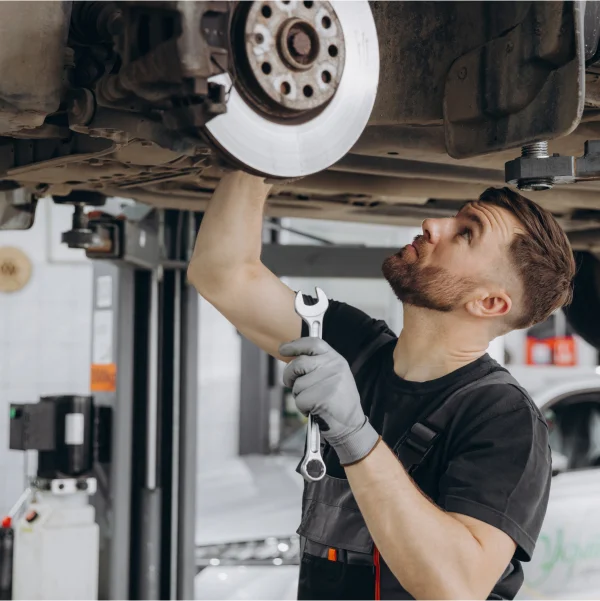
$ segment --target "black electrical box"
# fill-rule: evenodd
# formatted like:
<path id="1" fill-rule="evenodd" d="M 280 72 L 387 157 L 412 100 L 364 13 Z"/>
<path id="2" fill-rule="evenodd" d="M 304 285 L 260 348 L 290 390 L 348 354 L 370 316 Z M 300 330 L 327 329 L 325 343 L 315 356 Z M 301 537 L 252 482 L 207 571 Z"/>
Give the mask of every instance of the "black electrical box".
<path id="1" fill-rule="evenodd" d="M 55 405 L 51 403 L 30 403 L 26 404 L 10 404 L 10 422 L 9 449 L 27 451 L 25 450 L 54 451 L 56 444 L 56 431 L 54 427 L 56 418 L 55 411 Z"/>
<path id="2" fill-rule="evenodd" d="M 95 461 L 105 462 L 111 458 L 108 452 L 110 445 L 111 415 L 110 410 L 95 408 L 92 396 L 72 395 L 59 395 L 48 397 L 42 397 L 38 403 L 24 404 L 11 404 L 10 413 L 10 449 L 23 451 L 32 450 L 38 451 L 38 477 L 48 479 L 69 477 L 76 478 L 91 473 Z"/>

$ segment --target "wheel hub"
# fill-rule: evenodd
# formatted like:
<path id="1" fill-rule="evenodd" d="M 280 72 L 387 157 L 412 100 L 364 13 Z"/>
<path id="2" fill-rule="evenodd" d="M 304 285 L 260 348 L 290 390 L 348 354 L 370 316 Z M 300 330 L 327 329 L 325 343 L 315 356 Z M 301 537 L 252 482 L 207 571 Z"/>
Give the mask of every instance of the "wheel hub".
<path id="1" fill-rule="evenodd" d="M 253 2 L 249 9 L 246 3 L 240 3 L 237 30 L 233 36 L 244 40 L 243 46 L 238 44 L 236 60 L 241 85 L 248 98 L 257 109 L 273 117 L 285 118 L 321 108 L 332 98 L 339 86 L 345 63 L 344 35 L 339 19 L 330 2 L 275 1 L 271 2 Z"/>
<path id="2" fill-rule="evenodd" d="M 343 157 L 354 145 L 367 124 L 376 96 L 379 71 L 379 58 L 377 34 L 369 3 L 363 0 L 350 2 L 333 0 L 329 2 L 241 2 L 234 17 L 231 33 L 234 74 L 224 73 L 210 79 L 229 90 L 226 113 L 214 117 L 205 126 L 206 136 L 217 152 L 236 166 L 264 176 L 282 179 L 300 177 L 325 169 Z M 311 86 L 313 94 L 303 92 L 307 85 Z"/>

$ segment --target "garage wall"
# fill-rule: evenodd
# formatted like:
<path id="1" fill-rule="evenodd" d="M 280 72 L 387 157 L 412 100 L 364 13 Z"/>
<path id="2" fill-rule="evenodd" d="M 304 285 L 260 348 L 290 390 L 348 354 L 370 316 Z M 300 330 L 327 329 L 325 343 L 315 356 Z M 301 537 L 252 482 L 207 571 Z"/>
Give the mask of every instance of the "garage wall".
<path id="1" fill-rule="evenodd" d="M 197 426 L 197 455 L 198 469 L 202 471 L 207 467 L 214 468 L 214 464 L 228 459 L 237 455 L 239 446 L 238 436 L 240 375 L 241 365 L 241 340 L 235 329 L 212 305 L 199 297 L 199 356 Z"/>
<path id="2" fill-rule="evenodd" d="M 13 293 L 0 293 L 0 472 L 2 479 L 0 490 L 0 513 L 5 513 L 23 490 L 25 453 L 8 450 L 9 406 L 11 402 L 35 402 L 40 396 L 65 393 L 89 394 L 89 372 L 91 345 L 92 268 L 82 251 L 75 251 L 60 245 L 60 232 L 69 229 L 72 209 L 54 205 L 45 198 L 40 204 L 33 229 L 22 232 L 0 232 L 0 246 L 15 246 L 24 251 L 33 264 L 31 279 L 23 290 Z M 30 453 L 29 468 L 35 472 L 35 453 Z"/>
<path id="3" fill-rule="evenodd" d="M 22 491 L 25 480 L 25 453 L 8 450 L 9 408 L 10 402 L 36 402 L 42 395 L 63 394 L 89 394 L 89 367 L 91 362 L 92 264 L 82 251 L 70 249 L 60 243 L 60 233 L 70 228 L 72 209 L 56 205 L 44 198 L 39 205 L 35 223 L 31 230 L 20 232 L 0 232 L 0 246 L 14 246 L 20 248 L 33 262 L 32 278 L 23 290 L 9 294 L 0 294 L 0 471 L 3 481 L 0 491 L 0 515 L 8 510 Z M 199 349 L 200 359 L 199 364 L 198 457 L 200 465 L 215 457 L 215 449 L 219 449 L 219 456 L 225 458 L 238 454 L 237 425 L 239 401 L 239 338 L 234 328 L 207 303 L 199 298 L 200 308 Z M 35 452 L 30 452 L 28 460 L 29 473 L 35 473 Z"/>

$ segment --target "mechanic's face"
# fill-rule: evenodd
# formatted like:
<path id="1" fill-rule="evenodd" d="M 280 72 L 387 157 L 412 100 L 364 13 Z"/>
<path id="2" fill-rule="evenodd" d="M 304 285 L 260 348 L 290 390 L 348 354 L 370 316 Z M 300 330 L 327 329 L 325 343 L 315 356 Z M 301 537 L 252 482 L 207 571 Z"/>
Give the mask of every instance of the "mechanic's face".
<path id="1" fill-rule="evenodd" d="M 506 290 L 506 281 L 510 275 L 508 256 L 509 245 L 515 232 L 519 227 L 519 222 L 508 210 L 488 204 L 478 202 L 466 204 L 454 218 L 428 219 L 422 223 L 423 234 L 416 237 L 414 241 L 386 260 L 383 265 L 383 274 L 400 300 L 407 304 L 448 313 L 467 304 L 470 311 L 482 311 L 487 315 L 505 315 L 510 309 L 511 301 Z"/>

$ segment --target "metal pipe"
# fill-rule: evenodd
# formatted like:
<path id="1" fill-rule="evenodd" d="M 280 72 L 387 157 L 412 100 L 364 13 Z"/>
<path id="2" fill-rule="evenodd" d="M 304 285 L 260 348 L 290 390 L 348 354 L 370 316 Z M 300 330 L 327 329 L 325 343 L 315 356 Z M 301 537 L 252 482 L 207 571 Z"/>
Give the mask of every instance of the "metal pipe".
<path id="1" fill-rule="evenodd" d="M 277 231 L 286 231 L 304 238 L 319 242 L 324 245 L 332 245 L 335 243 L 330 240 L 289 227 L 280 224 L 269 220 L 264 221 L 264 227 Z"/>
<path id="2" fill-rule="evenodd" d="M 18 519 L 19 515 L 32 496 L 33 490 L 28 486 L 22 493 L 18 499 L 9 511 L 7 516 L 10 517 L 13 523 Z"/>
<path id="3" fill-rule="evenodd" d="M 187 230 L 185 239 L 186 241 L 184 260 L 187 264 L 191 260 L 193 255 L 197 234 L 195 224 L 196 224 L 194 211 L 187 211 Z"/>
<path id="4" fill-rule="evenodd" d="M 159 273 L 157 268 L 152 270 L 151 277 L 150 311 L 149 318 L 149 342 L 148 357 L 147 428 L 146 463 L 146 489 L 155 490 L 157 486 L 157 479 L 158 407 L 158 374 L 159 300 Z"/>
<path id="5" fill-rule="evenodd" d="M 180 260 L 163 260 L 160 264 L 163 269 L 168 270 L 183 270 L 187 269 L 188 262 Z"/>
<path id="6" fill-rule="evenodd" d="M 173 323 L 173 413 L 172 440 L 172 472 L 171 507 L 171 524 L 170 599 L 177 599 L 178 549 L 179 540 L 178 535 L 179 511 L 179 484 L 180 476 L 179 472 L 180 438 L 181 372 L 181 286 L 182 273 L 178 270 L 174 275 L 174 300 Z"/>

